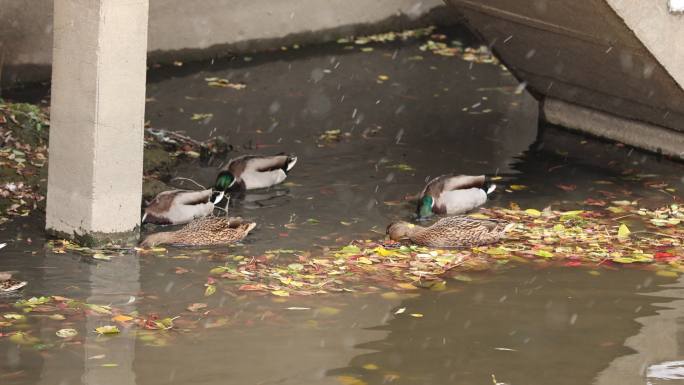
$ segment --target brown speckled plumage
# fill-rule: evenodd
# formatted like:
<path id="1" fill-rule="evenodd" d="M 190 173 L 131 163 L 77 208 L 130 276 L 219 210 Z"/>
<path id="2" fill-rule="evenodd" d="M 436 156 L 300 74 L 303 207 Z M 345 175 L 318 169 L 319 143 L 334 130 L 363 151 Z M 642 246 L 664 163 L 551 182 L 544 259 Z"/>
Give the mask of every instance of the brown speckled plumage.
<path id="1" fill-rule="evenodd" d="M 257 225 L 252 222 L 247 222 L 240 218 L 209 217 L 194 220 L 179 230 L 168 232 L 162 232 L 149 235 L 145 239 L 141 244 L 143 246 L 153 246 L 163 244 L 169 244 L 187 246 L 201 246 L 231 244 L 242 240 Z"/>
<path id="2" fill-rule="evenodd" d="M 500 240 L 511 227 L 510 223 L 492 220 L 471 218 L 466 216 L 453 216 L 440 219 L 428 228 L 401 221 L 390 224 L 387 231 L 391 239 L 396 241 L 407 238 L 416 244 L 429 247 L 470 247 L 494 243 Z"/>

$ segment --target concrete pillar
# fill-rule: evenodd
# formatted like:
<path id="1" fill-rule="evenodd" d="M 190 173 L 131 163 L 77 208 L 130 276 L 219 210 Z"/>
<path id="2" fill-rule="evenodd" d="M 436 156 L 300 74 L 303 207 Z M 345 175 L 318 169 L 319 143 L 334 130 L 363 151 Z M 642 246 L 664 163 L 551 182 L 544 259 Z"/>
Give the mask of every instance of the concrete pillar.
<path id="1" fill-rule="evenodd" d="M 51 233 L 76 239 L 83 243 L 92 244 L 134 242 L 138 237 L 142 188 L 143 136 L 148 12 L 148 0 L 54 0 L 54 36 L 50 146 L 46 228 Z"/>

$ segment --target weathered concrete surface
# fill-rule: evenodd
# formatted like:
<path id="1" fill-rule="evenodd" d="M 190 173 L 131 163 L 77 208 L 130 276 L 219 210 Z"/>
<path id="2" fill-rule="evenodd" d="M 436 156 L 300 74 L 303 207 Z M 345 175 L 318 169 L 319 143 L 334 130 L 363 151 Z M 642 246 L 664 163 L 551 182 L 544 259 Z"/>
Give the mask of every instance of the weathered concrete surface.
<path id="1" fill-rule="evenodd" d="M 163 60 L 171 58 L 183 60 L 189 56 L 194 59 L 206 58 L 220 53 L 279 47 L 283 44 L 333 40 L 343 35 L 358 33 L 377 32 L 404 27 L 437 8 L 444 8 L 442 0 L 325 0 L 150 0 L 148 49 L 155 53 L 154 57 Z M 2 81 L 6 85 L 21 81 L 47 80 L 50 74 L 52 38 L 52 0 L 0 0 L 0 59 L 4 55 L 5 73 Z"/>
<path id="2" fill-rule="evenodd" d="M 684 135 L 665 128 L 628 119 L 624 119 L 589 108 L 567 103 L 559 100 L 546 98 L 542 104 L 543 118 L 550 123 L 558 125 L 575 130 L 586 132 L 598 137 L 614 140 L 630 145 L 684 160 Z"/>
<path id="3" fill-rule="evenodd" d="M 684 33 L 684 16 L 669 13 L 667 1 L 641 2 L 634 0 L 590 0 L 574 2 L 560 0 L 526 1 L 491 0 L 446 0 L 464 15 L 469 25 L 481 35 L 518 78 L 527 82 L 529 90 L 539 98 L 548 97 L 626 118 L 661 126 L 684 132 L 684 92 L 681 87 L 684 76 L 684 46 L 678 41 Z M 640 141 L 645 144 L 650 138 L 643 136 Z"/>
<path id="4" fill-rule="evenodd" d="M 148 0 L 131 0 L 124 2 L 101 0 L 56 0 L 55 7 L 54 69 L 52 80 L 52 98 L 46 227 L 49 231 L 81 238 L 88 243 L 135 239 L 139 224 L 142 186 L 144 101 L 146 68 L 145 61 L 148 9 Z"/>

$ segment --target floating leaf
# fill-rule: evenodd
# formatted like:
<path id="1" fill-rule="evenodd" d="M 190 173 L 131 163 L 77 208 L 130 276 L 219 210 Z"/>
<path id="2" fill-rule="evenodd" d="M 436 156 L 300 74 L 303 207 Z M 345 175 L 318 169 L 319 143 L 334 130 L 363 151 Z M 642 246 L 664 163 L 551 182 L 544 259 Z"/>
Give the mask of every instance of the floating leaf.
<path id="1" fill-rule="evenodd" d="M 554 256 L 554 254 L 546 250 L 538 250 L 535 252 L 535 256 L 536 255 L 543 258 L 553 258 Z"/>
<path id="2" fill-rule="evenodd" d="M 216 291 L 216 285 L 211 284 L 207 284 L 206 287 L 204 294 L 204 296 L 208 296 L 206 297 L 213 295 Z"/>
<path id="3" fill-rule="evenodd" d="M 299 263 L 292 263 L 288 265 L 288 268 L 294 271 L 300 271 L 304 269 L 304 265 L 303 265 Z"/>
<path id="4" fill-rule="evenodd" d="M 339 250 L 343 253 L 352 254 L 357 254 L 361 252 L 361 250 L 358 246 L 352 245 L 348 245 Z"/>
<path id="5" fill-rule="evenodd" d="M 61 329 L 56 332 L 56 335 L 61 338 L 70 338 L 74 337 L 78 335 L 78 332 L 74 329 Z"/>
<path id="6" fill-rule="evenodd" d="M 9 337 L 10 342 L 20 345 L 34 345 L 36 344 L 41 341 L 39 339 L 28 334 L 23 332 L 16 332 Z"/>
<path id="7" fill-rule="evenodd" d="M 614 262 L 624 264 L 628 264 L 632 263 L 637 262 L 635 259 L 628 257 L 618 257 L 610 259 Z"/>
<path id="8" fill-rule="evenodd" d="M 623 239 L 624 239 L 628 238 L 631 232 L 628 227 L 624 224 L 622 224 L 619 226 L 618 233 L 618 238 Z"/>
<path id="9" fill-rule="evenodd" d="M 374 263 L 368 258 L 366 257 L 361 257 L 357 259 L 358 263 L 370 265 Z"/>
<path id="10" fill-rule="evenodd" d="M 86 304 L 85 306 L 89 308 L 91 310 L 101 314 L 112 314 L 111 312 L 111 308 L 112 307 L 93 304 Z"/>
<path id="11" fill-rule="evenodd" d="M 341 385 L 369 385 L 364 381 L 355 377 L 349 376 L 337 376 L 336 378 Z"/>
<path id="12" fill-rule="evenodd" d="M 539 210 L 533 209 L 526 209 L 525 212 L 526 214 L 531 216 L 534 217 L 539 217 L 541 216 L 541 212 Z"/>
<path id="13" fill-rule="evenodd" d="M 371 371 L 380 369 L 379 368 L 378 365 L 370 363 L 362 366 L 363 369 L 367 370 L 371 370 Z"/>
<path id="14" fill-rule="evenodd" d="M 402 289 L 407 290 L 416 290 L 419 288 L 414 285 L 410 283 L 400 282 L 401 283 L 397 283 L 396 286 Z"/>
<path id="15" fill-rule="evenodd" d="M 290 295 L 291 294 L 287 291 L 283 290 L 275 290 L 271 291 L 271 295 L 272 294 L 279 297 L 289 297 Z"/>
<path id="16" fill-rule="evenodd" d="M 195 113 L 191 116 L 191 120 L 196 121 L 208 119 L 213 117 L 213 114 L 211 113 Z"/>
<path id="17" fill-rule="evenodd" d="M 126 315 L 120 314 L 113 317 L 112 316 L 112 321 L 117 322 L 124 323 L 132 320 L 135 318 Z"/>
<path id="18" fill-rule="evenodd" d="M 666 277 L 672 278 L 676 278 L 680 275 L 679 274 L 673 271 L 664 270 L 660 270 L 656 272 L 656 275 Z"/>
<path id="19" fill-rule="evenodd" d="M 115 334 L 120 333 L 120 331 L 117 326 L 113 325 L 106 325 L 96 328 L 95 330 L 98 334 L 103 335 Z"/>
<path id="20" fill-rule="evenodd" d="M 331 316 L 336 315 L 340 313 L 340 309 L 332 307 L 322 307 L 317 309 L 317 312 L 322 315 Z"/>
<path id="21" fill-rule="evenodd" d="M 527 186 L 523 185 L 513 184 L 514 185 L 510 185 L 509 188 L 514 191 L 519 191 L 527 189 Z"/>
<path id="22" fill-rule="evenodd" d="M 425 316 L 424 315 L 420 313 L 411 313 L 410 315 L 413 317 L 417 318 L 421 318 Z"/>

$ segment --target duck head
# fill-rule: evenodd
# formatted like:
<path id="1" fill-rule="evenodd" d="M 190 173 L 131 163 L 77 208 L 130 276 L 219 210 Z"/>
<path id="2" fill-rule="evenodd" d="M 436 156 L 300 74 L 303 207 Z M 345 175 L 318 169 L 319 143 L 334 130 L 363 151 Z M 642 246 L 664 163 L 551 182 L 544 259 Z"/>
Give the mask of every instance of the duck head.
<path id="1" fill-rule="evenodd" d="M 416 225 L 403 221 L 399 221 L 391 223 L 387 228 L 386 234 L 388 234 L 391 240 L 396 241 L 407 238 L 415 231 Z"/>
<path id="2" fill-rule="evenodd" d="M 140 241 L 140 246 L 145 247 L 154 247 L 158 245 L 168 243 L 172 243 L 174 238 L 173 236 L 173 232 L 158 232 L 160 233 L 155 233 L 148 235 L 141 243 Z"/>
<path id="3" fill-rule="evenodd" d="M 419 219 L 427 218 L 433 215 L 434 200 L 432 196 L 426 195 L 419 202 L 417 210 L 417 215 Z"/>
<path id="4" fill-rule="evenodd" d="M 236 183 L 236 179 L 232 173 L 228 171 L 221 171 L 217 177 L 215 184 L 215 191 L 226 191 L 232 187 Z"/>

